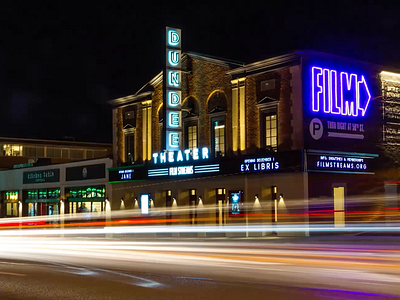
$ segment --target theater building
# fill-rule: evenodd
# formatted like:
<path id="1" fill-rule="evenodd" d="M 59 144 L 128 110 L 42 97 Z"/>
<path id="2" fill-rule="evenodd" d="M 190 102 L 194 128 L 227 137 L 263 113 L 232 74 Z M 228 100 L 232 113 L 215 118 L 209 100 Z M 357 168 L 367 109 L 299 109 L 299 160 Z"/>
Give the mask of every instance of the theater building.
<path id="1" fill-rule="evenodd" d="M 347 214 L 361 208 L 345 201 L 357 195 L 377 195 L 394 189 L 397 174 L 393 169 L 399 142 L 400 75 L 386 71 L 382 67 L 337 56 L 311 51 L 299 51 L 248 64 L 243 64 L 184 51 L 180 49 L 181 31 L 167 27 L 166 67 L 136 93 L 110 101 L 113 112 L 113 168 L 109 169 L 109 176 L 113 189 L 113 209 L 128 208 L 141 208 L 145 214 L 154 207 L 195 207 L 212 204 L 217 206 L 207 222 L 221 224 L 235 222 L 235 216 L 243 214 L 243 204 L 248 204 L 246 212 L 250 214 L 261 214 L 265 223 L 293 221 L 303 224 L 319 220 L 318 212 L 331 212 L 324 217 L 324 221 L 337 226 L 345 226 L 348 221 Z"/>

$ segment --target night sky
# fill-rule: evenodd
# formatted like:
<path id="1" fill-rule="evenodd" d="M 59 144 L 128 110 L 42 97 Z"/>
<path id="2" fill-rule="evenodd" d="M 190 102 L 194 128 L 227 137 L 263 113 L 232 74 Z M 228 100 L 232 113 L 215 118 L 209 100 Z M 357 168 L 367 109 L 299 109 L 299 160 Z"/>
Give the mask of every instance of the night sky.
<path id="1" fill-rule="evenodd" d="M 21 6 L 10 4 L 2 7 L 0 33 L 0 93 L 1 101 L 0 136 L 53 139 L 63 139 L 66 135 L 80 141 L 111 142 L 111 108 L 106 101 L 134 93 L 162 69 L 165 50 L 163 41 L 166 25 L 181 28 L 183 50 L 249 63 L 295 50 L 312 49 L 372 62 L 389 66 L 393 69 L 400 69 L 400 9 L 392 4 L 383 5 L 383 1 L 298 1 L 256 1 L 263 4 L 250 5 L 248 1 L 219 5 L 212 2 L 188 1 L 177 8 L 157 5 L 155 1 L 146 1 L 144 5 L 129 0 L 129 4 L 99 4 L 95 1 L 89 2 L 81 1 L 79 6 L 54 4 L 50 5 L 39 5 L 34 0 L 32 4 Z"/>

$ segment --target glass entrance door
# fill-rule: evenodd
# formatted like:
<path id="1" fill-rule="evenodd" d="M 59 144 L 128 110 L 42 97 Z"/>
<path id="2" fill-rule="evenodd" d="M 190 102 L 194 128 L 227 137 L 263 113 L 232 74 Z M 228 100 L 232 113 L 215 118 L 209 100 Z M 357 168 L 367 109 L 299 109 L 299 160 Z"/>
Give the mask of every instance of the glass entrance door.
<path id="1" fill-rule="evenodd" d="M 335 227 L 344 227 L 345 225 L 345 212 L 344 203 L 345 195 L 345 191 L 344 187 L 334 187 L 334 223 Z"/>
<path id="2" fill-rule="evenodd" d="M 6 216 L 9 217 L 18 217 L 18 203 L 6 203 Z"/>
<path id="3" fill-rule="evenodd" d="M 37 216 L 37 203 L 28 203 L 28 216 Z"/>

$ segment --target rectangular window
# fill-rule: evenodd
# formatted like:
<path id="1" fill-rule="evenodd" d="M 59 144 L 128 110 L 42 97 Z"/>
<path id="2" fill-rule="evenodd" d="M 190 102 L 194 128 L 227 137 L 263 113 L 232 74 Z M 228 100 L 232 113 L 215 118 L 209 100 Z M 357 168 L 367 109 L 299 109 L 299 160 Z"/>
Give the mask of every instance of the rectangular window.
<path id="1" fill-rule="evenodd" d="M 106 151 L 97 150 L 95 151 L 94 152 L 94 158 L 98 158 L 105 157 L 106 155 Z"/>
<path id="2" fill-rule="evenodd" d="M 61 153 L 61 157 L 64 158 L 70 158 L 69 155 L 69 149 L 62 149 Z"/>
<path id="3" fill-rule="evenodd" d="M 78 149 L 77 152 L 77 157 L 75 158 L 79 159 L 83 159 L 84 157 L 84 150 L 82 149 Z"/>
<path id="4" fill-rule="evenodd" d="M 38 195 L 39 199 L 47 199 L 47 190 L 39 190 L 38 193 L 39 197 Z"/>
<path id="5" fill-rule="evenodd" d="M 93 150 L 86 150 L 86 158 L 89 159 L 93 158 Z"/>
<path id="6" fill-rule="evenodd" d="M 2 151 L 4 156 L 23 156 L 23 146 L 19 145 L 5 144 L 3 147 Z"/>
<path id="7" fill-rule="evenodd" d="M 266 115 L 265 118 L 265 145 L 268 149 L 268 147 L 272 148 L 275 152 L 277 149 L 277 118 L 276 114 L 272 114 L 274 115 Z"/>
<path id="8" fill-rule="evenodd" d="M 133 134 L 127 134 L 125 137 L 125 161 L 130 164 L 133 164 L 135 160 L 135 135 Z"/>
<path id="9" fill-rule="evenodd" d="M 213 149 L 216 157 L 217 156 L 224 156 L 225 152 L 225 120 L 220 120 L 216 121 L 213 121 Z"/>
<path id="10" fill-rule="evenodd" d="M 77 155 L 77 150 L 75 149 L 70 149 L 70 158 L 73 159 L 77 159 L 78 158 Z"/>
<path id="11" fill-rule="evenodd" d="M 187 133 L 188 149 L 193 150 L 191 149 L 197 148 L 197 125 L 187 126 Z"/>
<path id="12" fill-rule="evenodd" d="M 48 198 L 51 199 L 59 199 L 60 197 L 60 189 L 49 189 L 48 192 Z"/>
<path id="13" fill-rule="evenodd" d="M 28 156 L 31 157 L 36 157 L 36 147 L 28 147 Z"/>
<path id="14" fill-rule="evenodd" d="M 127 120 L 134 119 L 135 117 L 135 111 L 127 111 L 129 112 L 125 112 L 125 119 Z"/>
<path id="15" fill-rule="evenodd" d="M 55 157 L 54 156 L 54 148 L 47 148 L 46 151 L 47 149 L 46 153 L 46 157 L 51 158 Z"/>
<path id="16" fill-rule="evenodd" d="M 36 156 L 39 157 L 44 157 L 44 147 L 36 147 Z"/>
<path id="17" fill-rule="evenodd" d="M 54 158 L 61 158 L 61 149 L 57 148 L 55 148 L 54 151 Z"/>

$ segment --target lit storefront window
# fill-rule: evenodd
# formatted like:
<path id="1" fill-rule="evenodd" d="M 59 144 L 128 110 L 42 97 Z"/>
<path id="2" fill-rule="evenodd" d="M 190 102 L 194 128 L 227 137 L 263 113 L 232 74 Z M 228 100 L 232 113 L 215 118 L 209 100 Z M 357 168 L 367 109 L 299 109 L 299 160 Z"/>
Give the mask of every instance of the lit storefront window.
<path id="1" fill-rule="evenodd" d="M 265 117 L 265 122 L 266 136 L 265 134 L 266 147 L 271 147 L 275 152 L 277 148 L 277 116 L 275 115 L 268 115 L 266 116 Z"/>
<path id="2" fill-rule="evenodd" d="M 60 189 L 52 188 L 54 189 L 48 189 L 30 190 L 24 191 L 24 200 L 28 205 L 28 216 L 47 215 L 55 215 L 59 214 L 59 209 Z"/>
<path id="3" fill-rule="evenodd" d="M 18 191 L 10 191 L 5 193 L 5 200 L 12 202 L 17 201 L 18 201 Z"/>
<path id="4" fill-rule="evenodd" d="M 2 152 L 3 156 L 22 156 L 23 151 L 23 147 L 24 146 L 20 145 L 4 144 L 3 147 Z"/>
<path id="5" fill-rule="evenodd" d="M 104 203 L 105 199 L 105 186 L 93 186 L 87 187 L 83 187 L 71 188 L 67 190 L 67 198 L 69 203 L 68 210 L 70 214 L 78 213 L 93 212 L 100 212 L 104 211 L 105 207 Z"/>
<path id="6" fill-rule="evenodd" d="M 18 208 L 19 206 L 18 199 L 19 201 L 18 194 L 19 196 L 18 191 L 8 191 L 3 194 L 6 210 L 6 217 L 18 217 Z"/>

